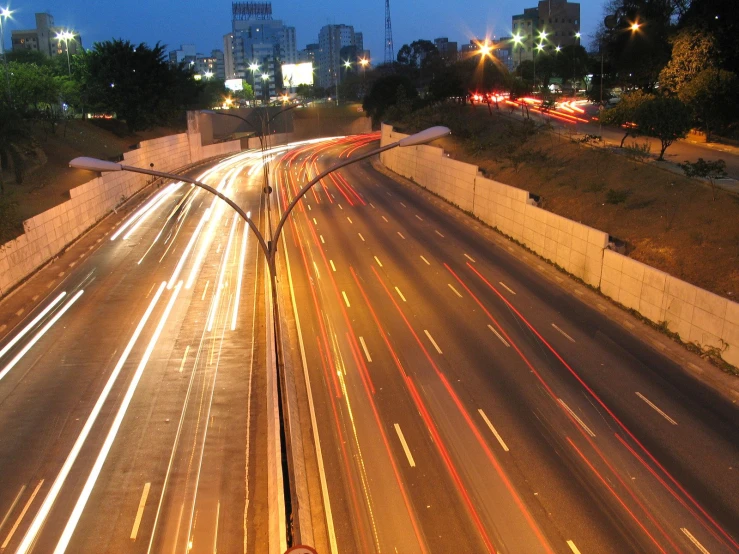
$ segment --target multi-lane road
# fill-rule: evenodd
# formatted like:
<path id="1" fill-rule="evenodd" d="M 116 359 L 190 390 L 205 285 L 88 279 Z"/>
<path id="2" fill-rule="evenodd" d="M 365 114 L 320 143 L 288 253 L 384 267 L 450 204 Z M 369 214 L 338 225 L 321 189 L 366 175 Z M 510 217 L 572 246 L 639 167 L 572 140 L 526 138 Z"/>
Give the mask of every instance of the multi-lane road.
<path id="1" fill-rule="evenodd" d="M 736 408 L 586 301 L 553 283 L 516 257 L 496 234 L 405 184 L 398 183 L 366 161 L 326 178 L 301 201 L 286 227 L 279 253 L 281 292 L 294 295 L 292 366 L 295 378 L 308 380 L 312 421 L 321 493 L 310 500 L 323 505 L 321 547 L 324 552 L 491 552 L 510 553 L 739 552 L 739 451 Z M 266 552 L 270 547 L 270 517 L 279 494 L 271 472 L 280 466 L 270 440 L 274 382 L 269 372 L 263 263 L 253 236 L 226 206 L 191 186 L 166 184 L 123 218 L 105 221 L 87 239 L 91 248 L 0 342 L 0 552 Z M 281 209 L 309 177 L 353 153 L 377 146 L 376 135 L 294 146 L 271 161 L 272 181 Z M 192 174 L 230 194 L 264 228 L 260 156 L 248 152 Z M 283 310 L 291 310 L 291 299 L 283 295 Z"/>

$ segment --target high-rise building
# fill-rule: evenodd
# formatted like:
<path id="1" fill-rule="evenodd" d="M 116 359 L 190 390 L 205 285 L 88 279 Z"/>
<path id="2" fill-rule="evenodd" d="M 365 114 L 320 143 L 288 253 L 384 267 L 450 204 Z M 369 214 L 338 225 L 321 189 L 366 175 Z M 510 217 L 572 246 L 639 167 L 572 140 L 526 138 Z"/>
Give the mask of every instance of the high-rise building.
<path id="1" fill-rule="evenodd" d="M 333 87 L 340 82 L 342 61 L 341 56 L 341 49 L 348 46 L 356 47 L 356 51 L 363 51 L 363 36 L 361 32 L 355 32 L 353 26 L 338 24 L 323 26 L 319 32 L 319 46 L 317 66 L 318 85 L 325 88 Z"/>
<path id="2" fill-rule="evenodd" d="M 544 50 L 550 51 L 556 48 L 579 43 L 576 35 L 580 32 L 580 4 L 563 0 L 540 0 L 537 7 L 525 9 L 523 14 L 513 15 L 512 20 L 512 34 L 521 38 L 520 44 L 515 45 L 513 52 L 513 62 L 516 66 L 523 60 L 532 60 L 537 45 L 541 44 Z"/>
<path id="3" fill-rule="evenodd" d="M 306 45 L 306 48 L 298 52 L 298 63 L 312 63 L 314 67 L 316 67 L 317 61 L 317 57 L 320 50 L 320 45 L 317 43 L 311 43 Z"/>
<path id="4" fill-rule="evenodd" d="M 53 16 L 48 13 L 35 13 L 36 28 L 28 30 L 11 30 L 12 51 L 27 50 L 41 51 L 46 57 L 61 55 L 66 56 L 68 47 L 70 55 L 74 55 L 83 51 L 81 36 L 73 31 L 60 27 L 55 26 Z M 73 36 L 67 40 L 61 40 L 56 36 L 65 32 L 71 32 Z"/>
<path id="5" fill-rule="evenodd" d="M 224 69 L 226 79 L 245 79 L 253 86 L 256 98 L 266 102 L 282 88 L 281 64 L 286 63 L 297 63 L 297 57 L 295 28 L 283 25 L 282 20 L 272 20 L 272 7 L 270 2 L 233 2 L 232 7 L 232 31 L 224 36 Z"/>
<path id="6" fill-rule="evenodd" d="M 173 65 L 178 65 L 182 63 L 194 65 L 197 55 L 195 44 L 182 44 L 178 50 L 173 50 L 169 52 L 169 62 Z"/>
<path id="7" fill-rule="evenodd" d="M 202 54 L 196 54 L 194 62 L 194 71 L 196 75 L 201 75 L 202 77 L 223 80 L 225 79 L 224 58 L 222 50 L 213 50 L 209 56 L 206 56 Z"/>
<path id="8" fill-rule="evenodd" d="M 451 42 L 445 37 L 444 37 L 434 39 L 434 44 L 445 63 L 452 63 L 457 61 L 458 57 L 458 42 Z"/>

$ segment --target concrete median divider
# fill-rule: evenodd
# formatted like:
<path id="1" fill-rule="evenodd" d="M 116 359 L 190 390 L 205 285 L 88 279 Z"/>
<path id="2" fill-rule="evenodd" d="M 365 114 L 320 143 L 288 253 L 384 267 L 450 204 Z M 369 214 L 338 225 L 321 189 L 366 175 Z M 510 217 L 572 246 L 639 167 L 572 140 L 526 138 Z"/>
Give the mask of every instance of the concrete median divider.
<path id="1" fill-rule="evenodd" d="M 546 259 L 599 290 L 608 297 L 679 336 L 682 341 L 695 344 L 705 351 L 710 350 L 732 365 L 739 367 L 739 305 L 609 249 L 609 237 L 606 233 L 539 208 L 527 191 L 488 179 L 481 175 L 477 166 L 450 159 L 441 148 L 426 145 L 393 149 L 381 154 L 381 162 L 389 169 L 437 195 L 519 242 Z M 393 130 L 391 126 L 382 124 L 381 144 L 385 145 L 407 136 Z"/>
<path id="2" fill-rule="evenodd" d="M 4 296 L 15 286 L 56 255 L 123 202 L 144 188 L 148 182 L 146 175 L 124 172 L 104 174 L 70 190 L 70 199 L 23 222 L 24 233 L 17 238 L 0 246 L 0 297 Z M 193 136 L 183 133 L 141 142 L 138 148 L 125 153 L 123 163 L 130 166 L 148 167 L 153 163 L 155 169 L 163 171 L 177 170 L 202 160 L 240 150 L 240 141 L 201 146 L 199 132 Z"/>

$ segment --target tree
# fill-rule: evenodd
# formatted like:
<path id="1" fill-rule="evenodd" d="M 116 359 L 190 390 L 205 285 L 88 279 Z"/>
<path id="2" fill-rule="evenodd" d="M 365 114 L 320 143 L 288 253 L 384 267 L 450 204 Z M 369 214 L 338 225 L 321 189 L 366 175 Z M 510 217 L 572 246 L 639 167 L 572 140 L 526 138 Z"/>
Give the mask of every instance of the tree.
<path id="1" fill-rule="evenodd" d="M 710 142 L 715 131 L 720 130 L 735 120 L 739 111 L 737 104 L 737 98 L 739 98 L 739 81 L 733 72 L 713 68 L 709 68 L 702 71 L 694 78 L 683 85 L 678 96 L 692 111 L 695 124 L 706 133 L 706 140 Z"/>
<path id="2" fill-rule="evenodd" d="M 640 130 L 636 123 L 638 116 L 638 111 L 652 96 L 641 91 L 636 91 L 629 93 L 625 93 L 614 107 L 602 111 L 599 117 L 602 124 L 610 126 L 614 126 L 622 128 L 625 132 L 619 147 L 623 147 L 625 140 L 629 137 L 635 137 L 639 135 Z"/>
<path id="3" fill-rule="evenodd" d="M 717 67 L 739 74 L 739 29 L 739 19 L 736 14 L 737 5 L 735 0 L 693 0 L 689 3 L 689 7 L 681 16 L 678 24 L 680 28 L 694 27 L 710 33 L 714 36 L 717 48 L 720 53 Z"/>
<path id="4" fill-rule="evenodd" d="M 12 167 L 15 173 L 15 179 L 18 184 L 22 183 L 25 169 L 25 161 L 24 152 L 32 143 L 32 137 L 18 112 L 5 105 L 0 105 L 0 194 L 5 194 L 2 172 Z"/>
<path id="5" fill-rule="evenodd" d="M 585 48 L 579 45 L 568 45 L 562 48 L 560 52 L 555 55 L 554 73 L 564 80 L 569 80 L 573 83 L 579 79 L 581 80 L 587 73 L 589 59 Z"/>
<path id="6" fill-rule="evenodd" d="M 451 67 L 443 70 L 433 78 L 428 87 L 428 96 L 431 101 L 442 101 L 451 98 L 459 98 L 463 97 L 467 94 L 458 71 Z"/>
<path id="7" fill-rule="evenodd" d="M 430 41 L 421 39 L 413 42 L 409 45 L 405 43 L 398 52 L 397 57 L 397 62 L 402 66 L 411 70 L 409 76 L 418 78 L 423 81 L 431 78 L 433 73 L 443 67 L 443 61 L 437 47 Z"/>
<path id="8" fill-rule="evenodd" d="M 705 69 L 713 68 L 718 61 L 719 55 L 715 39 L 710 33 L 693 28 L 686 28 L 679 32 L 672 40 L 672 52 L 671 59 L 659 74 L 660 87 L 672 92 L 679 94 L 683 86 Z"/>
<path id="9" fill-rule="evenodd" d="M 716 185 L 715 181 L 726 177 L 727 173 L 725 169 L 726 165 L 724 160 L 720 159 L 715 161 L 706 161 L 702 158 L 699 158 L 694 164 L 686 160 L 683 164 L 678 164 L 684 171 L 686 175 L 691 178 L 701 178 L 708 179 L 710 183 L 712 191 L 712 195 L 714 202 L 716 199 Z"/>
<path id="10" fill-rule="evenodd" d="M 378 79 L 373 84 L 368 95 L 364 98 L 363 108 L 367 115 L 372 118 L 373 125 L 378 124 L 381 120 L 390 106 L 394 105 L 398 100 L 398 88 L 403 87 L 405 99 L 412 102 L 418 95 L 416 89 L 409 78 L 401 75 L 389 75 Z"/>
<path id="11" fill-rule="evenodd" d="M 12 108 L 18 111 L 19 115 L 27 117 L 35 116 L 46 106 L 53 103 L 58 103 L 59 89 L 59 83 L 55 80 L 50 66 L 30 63 L 9 62 L 8 67 L 10 74 L 10 86 L 12 93 Z M 0 66 L 0 97 L 5 97 L 7 93 L 6 89 L 8 81 L 6 78 L 4 66 Z"/>
<path id="12" fill-rule="evenodd" d="M 658 160 L 662 161 L 666 150 L 674 141 L 680 138 L 684 138 L 691 127 L 691 114 L 689 108 L 679 99 L 675 97 L 655 96 L 642 103 L 636 113 L 636 123 L 641 135 L 657 138 L 661 141 L 661 149 Z"/>

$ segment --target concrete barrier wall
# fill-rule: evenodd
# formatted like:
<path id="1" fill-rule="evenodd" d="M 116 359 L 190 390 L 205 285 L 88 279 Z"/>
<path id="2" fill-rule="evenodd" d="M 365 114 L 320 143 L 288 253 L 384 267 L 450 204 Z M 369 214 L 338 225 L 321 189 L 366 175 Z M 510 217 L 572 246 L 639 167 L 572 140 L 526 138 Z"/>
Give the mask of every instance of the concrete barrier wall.
<path id="1" fill-rule="evenodd" d="M 739 367 L 739 304 L 735 303 L 608 249 L 608 234 L 537 207 L 527 191 L 488 179 L 480 175 L 478 167 L 449 159 L 442 149 L 428 146 L 391 149 L 381 155 L 381 162 L 390 169 L 465 210 L 596 288 L 607 296 L 658 324 L 664 322 L 669 330 L 678 334 L 683 341 L 696 343 L 702 348 L 718 348 L 723 359 Z M 383 146 L 407 136 L 396 132 L 389 126 L 383 124 L 381 142 Z"/>
<path id="2" fill-rule="evenodd" d="M 24 234 L 0 247 L 0 296 L 4 295 L 14 286 L 56 255 L 119 204 L 143 188 L 147 182 L 147 176 L 128 172 L 116 172 L 104 174 L 70 190 L 70 199 L 24 222 Z M 195 162 L 217 155 L 238 151 L 240 147 L 239 140 L 202 147 L 199 143 L 200 135 L 190 136 L 184 133 L 141 142 L 139 148 L 124 154 L 124 164 L 147 168 L 152 162 L 156 171 L 173 171 Z"/>

